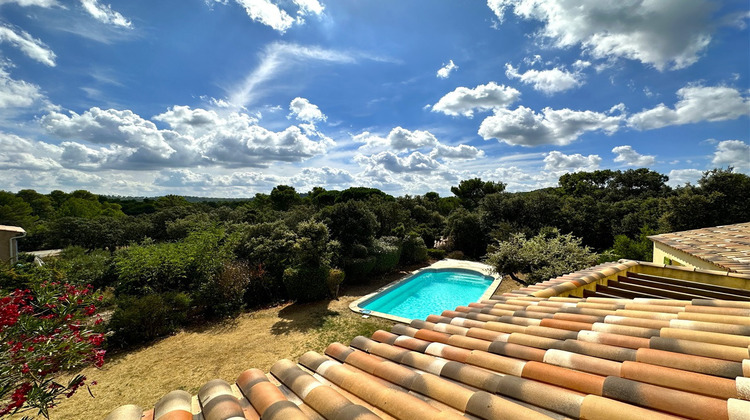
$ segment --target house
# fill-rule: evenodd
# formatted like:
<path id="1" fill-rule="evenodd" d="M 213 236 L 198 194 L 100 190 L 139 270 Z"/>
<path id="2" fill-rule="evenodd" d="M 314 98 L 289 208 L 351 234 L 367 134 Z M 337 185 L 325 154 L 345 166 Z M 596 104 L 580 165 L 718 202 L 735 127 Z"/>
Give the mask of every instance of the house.
<path id="1" fill-rule="evenodd" d="M 18 250 L 17 239 L 24 237 L 26 235 L 26 231 L 22 227 L 0 225 L 0 262 L 8 262 L 13 263 L 17 260 L 18 254 Z"/>
<path id="2" fill-rule="evenodd" d="M 592 267 L 464 306 L 375 332 L 371 337 L 358 336 L 348 344 L 331 343 L 323 354 L 308 351 L 296 361 L 280 360 L 267 373 L 257 369 L 245 370 L 231 383 L 218 379 L 206 383 L 195 396 L 179 389 L 164 395 L 152 409 L 128 405 L 115 409 L 105 420 L 228 419 L 463 419 L 468 418 L 553 419 L 574 418 L 597 419 L 750 419 L 750 274 L 711 271 L 643 262 L 624 260 Z"/>
<path id="3" fill-rule="evenodd" d="M 713 227 L 649 236 L 653 243 L 653 262 L 659 264 L 683 266 L 708 270 L 714 270 L 750 274 L 750 222 Z"/>

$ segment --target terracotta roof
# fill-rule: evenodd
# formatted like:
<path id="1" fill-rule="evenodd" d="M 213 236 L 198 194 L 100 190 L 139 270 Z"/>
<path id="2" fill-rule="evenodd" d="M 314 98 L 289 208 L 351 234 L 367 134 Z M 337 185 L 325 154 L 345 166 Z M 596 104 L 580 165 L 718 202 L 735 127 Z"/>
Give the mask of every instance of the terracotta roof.
<path id="1" fill-rule="evenodd" d="M 750 222 L 736 224 L 655 235 L 649 237 L 652 241 L 659 242 L 686 253 L 724 268 L 729 271 L 741 273 L 750 274 Z"/>
<path id="2" fill-rule="evenodd" d="M 548 295 L 555 290 L 567 294 L 593 290 L 615 277 L 634 275 L 643 263 L 627 261 L 602 265 L 441 313 L 409 324 L 397 324 L 389 331 L 377 331 L 370 337 L 357 337 L 348 344 L 331 343 L 323 354 L 308 352 L 297 361 L 280 360 L 266 373 L 253 368 L 240 374 L 233 385 L 221 380 L 210 381 L 194 396 L 176 390 L 163 397 L 152 410 L 126 405 L 111 413 L 106 420 L 229 419 L 402 419 L 505 418 L 670 419 L 675 418 L 750 419 L 750 300 L 579 297 Z"/>

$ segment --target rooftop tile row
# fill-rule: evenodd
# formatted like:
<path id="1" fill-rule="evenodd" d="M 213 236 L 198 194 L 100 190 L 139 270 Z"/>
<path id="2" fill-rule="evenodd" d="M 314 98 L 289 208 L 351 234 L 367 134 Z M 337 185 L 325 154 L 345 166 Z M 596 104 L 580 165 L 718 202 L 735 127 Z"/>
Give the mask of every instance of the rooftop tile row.
<path id="1" fill-rule="evenodd" d="M 648 237 L 653 241 L 662 243 L 671 247 L 722 267 L 733 272 L 750 274 L 750 222 L 662 234 Z"/>

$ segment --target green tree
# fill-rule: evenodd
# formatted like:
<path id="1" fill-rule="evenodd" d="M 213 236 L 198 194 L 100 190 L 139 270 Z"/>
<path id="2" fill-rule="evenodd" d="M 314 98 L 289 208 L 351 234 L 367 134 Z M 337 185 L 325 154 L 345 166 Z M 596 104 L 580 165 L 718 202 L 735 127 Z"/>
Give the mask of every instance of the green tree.
<path id="1" fill-rule="evenodd" d="M 506 184 L 501 182 L 483 181 L 479 178 L 474 178 L 460 181 L 458 186 L 451 187 L 451 192 L 461 200 L 461 204 L 466 208 L 470 210 L 477 208 L 481 201 L 486 195 L 503 192 L 505 190 Z"/>
<path id="2" fill-rule="evenodd" d="M 539 234 L 528 240 L 523 234 L 512 234 L 510 240 L 499 242 L 491 247 L 487 259 L 487 263 L 492 266 L 497 273 L 508 274 L 515 280 L 527 284 L 531 284 L 547 280 L 571 272 L 589 267 L 595 264 L 597 260 L 597 254 L 593 252 L 587 247 L 581 245 L 581 240 L 569 234 L 561 235 L 557 228 L 549 228 L 544 230 Z M 524 282 L 515 275 L 521 273 L 527 277 Z"/>
<path id="3" fill-rule="evenodd" d="M 365 246 L 369 246 L 374 238 L 378 228 L 377 218 L 364 202 L 353 200 L 339 203 L 323 209 L 320 213 L 320 219 L 327 225 L 332 238 L 340 242 L 344 249 L 350 250 L 354 244 L 360 244 Z"/>
<path id="4" fill-rule="evenodd" d="M 0 191 L 0 225 L 4 225 L 19 226 L 29 230 L 34 224 L 38 217 L 33 215 L 33 210 L 31 206 L 22 199 L 9 192 Z"/>
<path id="5" fill-rule="evenodd" d="M 452 245 L 453 249 L 460 250 L 466 255 L 475 259 L 480 257 L 485 254 L 488 243 L 488 237 L 483 233 L 481 219 L 477 212 L 471 212 L 463 208 L 460 208 L 451 213 L 447 221 L 447 228 L 449 235 L 449 240 Z"/>
<path id="6" fill-rule="evenodd" d="M 294 206 L 300 204 L 302 200 L 300 196 L 293 187 L 285 185 L 279 185 L 274 187 L 269 196 L 272 208 L 278 211 L 287 211 Z"/>

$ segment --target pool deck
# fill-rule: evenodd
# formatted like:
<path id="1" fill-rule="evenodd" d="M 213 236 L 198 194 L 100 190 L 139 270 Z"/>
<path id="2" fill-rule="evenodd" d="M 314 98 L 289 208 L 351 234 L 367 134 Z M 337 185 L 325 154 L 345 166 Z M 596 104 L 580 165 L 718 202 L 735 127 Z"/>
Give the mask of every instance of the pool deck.
<path id="1" fill-rule="evenodd" d="M 395 287 L 401 283 L 408 280 L 421 271 L 432 269 L 461 269 L 474 271 L 495 279 L 478 301 L 489 299 L 495 292 L 500 285 L 503 276 L 492 273 L 491 267 L 486 264 L 478 262 L 452 259 L 444 259 L 434 263 L 429 266 L 421 268 L 410 273 L 402 278 L 380 288 L 373 292 L 358 299 L 350 304 L 349 307 L 354 312 L 360 313 L 364 316 L 375 316 L 397 322 L 409 324 L 413 319 L 396 316 L 381 312 L 368 310 L 358 306 L 367 301 L 374 296 L 388 289 Z M 455 308 L 443 308 L 447 311 Z"/>

